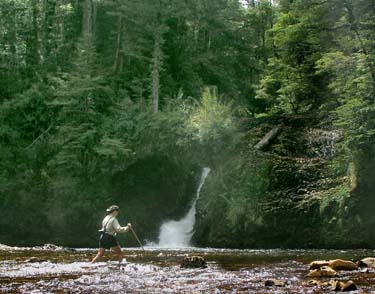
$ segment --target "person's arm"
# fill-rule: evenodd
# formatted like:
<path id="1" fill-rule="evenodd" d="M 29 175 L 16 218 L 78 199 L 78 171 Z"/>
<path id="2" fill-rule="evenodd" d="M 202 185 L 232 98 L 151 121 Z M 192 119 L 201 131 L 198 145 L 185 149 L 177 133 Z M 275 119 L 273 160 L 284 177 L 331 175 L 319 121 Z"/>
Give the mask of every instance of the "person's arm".
<path id="1" fill-rule="evenodd" d="M 116 232 L 119 233 L 123 233 L 129 231 L 129 230 L 131 226 L 129 223 L 126 227 L 121 227 L 117 219 L 114 219 L 113 223 L 113 227 Z"/>

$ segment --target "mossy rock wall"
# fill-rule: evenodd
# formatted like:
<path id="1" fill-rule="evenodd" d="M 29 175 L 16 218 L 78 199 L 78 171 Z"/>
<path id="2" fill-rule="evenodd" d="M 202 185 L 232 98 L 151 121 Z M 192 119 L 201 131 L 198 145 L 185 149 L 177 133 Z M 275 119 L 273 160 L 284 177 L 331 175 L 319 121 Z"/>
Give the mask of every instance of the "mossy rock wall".
<path id="1" fill-rule="evenodd" d="M 353 157 L 340 154 L 339 148 L 342 135 L 340 130 L 335 130 L 330 123 L 323 122 L 319 125 L 316 121 L 292 120 L 283 125 L 283 131 L 265 152 L 255 151 L 253 145 L 273 126 L 265 124 L 249 130 L 248 143 L 241 146 L 241 152 L 237 152 L 230 161 L 221 162 L 213 171 L 202 191 L 201 199 L 198 204 L 198 217 L 194 239 L 197 245 L 218 247 L 293 248 L 375 248 L 375 213 L 374 180 L 375 162 L 374 151 L 368 146 L 360 151 L 352 151 Z"/>

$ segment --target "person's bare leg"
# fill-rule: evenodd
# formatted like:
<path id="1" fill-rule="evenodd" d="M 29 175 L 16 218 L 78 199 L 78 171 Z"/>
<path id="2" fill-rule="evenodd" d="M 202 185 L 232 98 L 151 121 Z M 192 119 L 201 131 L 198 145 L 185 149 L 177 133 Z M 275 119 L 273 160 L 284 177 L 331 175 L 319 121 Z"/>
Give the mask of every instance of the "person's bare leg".
<path id="1" fill-rule="evenodd" d="M 112 247 L 112 249 L 115 253 L 118 261 L 120 262 L 118 263 L 121 263 L 123 259 L 123 256 L 122 251 L 120 246 L 114 246 L 116 247 Z"/>
<path id="2" fill-rule="evenodd" d="M 92 263 L 94 263 L 98 261 L 98 259 L 99 261 L 101 257 L 103 257 L 105 250 L 104 248 L 99 248 L 97 255 L 93 258 Z"/>

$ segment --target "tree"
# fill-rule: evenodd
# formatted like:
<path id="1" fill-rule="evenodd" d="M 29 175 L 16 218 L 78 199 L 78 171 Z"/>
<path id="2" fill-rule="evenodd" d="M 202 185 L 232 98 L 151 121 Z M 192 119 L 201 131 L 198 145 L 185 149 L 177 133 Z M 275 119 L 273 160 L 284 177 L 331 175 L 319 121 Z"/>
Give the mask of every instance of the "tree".
<path id="1" fill-rule="evenodd" d="M 328 2 L 299 0 L 281 6 L 279 19 L 271 30 L 274 44 L 277 49 L 274 57 L 270 58 L 268 67 L 259 87 L 258 94 L 258 98 L 263 99 L 267 102 L 271 112 L 292 113 L 304 113 L 316 110 L 326 99 L 325 92 L 326 86 L 324 74 L 316 73 L 315 66 L 324 51 L 331 43 L 332 38 L 331 33 L 332 21 L 329 15 Z"/>

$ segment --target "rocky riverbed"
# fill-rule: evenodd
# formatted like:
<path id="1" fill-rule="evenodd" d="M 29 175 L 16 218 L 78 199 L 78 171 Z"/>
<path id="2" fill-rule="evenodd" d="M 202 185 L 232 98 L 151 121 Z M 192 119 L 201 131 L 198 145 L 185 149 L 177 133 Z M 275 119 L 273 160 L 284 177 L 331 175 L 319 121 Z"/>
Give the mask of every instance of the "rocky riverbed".
<path id="1" fill-rule="evenodd" d="M 309 273 L 309 263 L 314 260 L 319 260 L 339 258 L 349 260 L 359 260 L 365 257 L 375 256 L 375 250 L 352 250 L 346 251 L 324 250 L 251 250 L 199 249 L 195 248 L 178 250 L 168 249 L 148 248 L 144 251 L 137 249 L 124 249 L 126 260 L 120 267 L 114 260 L 114 256 L 108 252 L 104 261 L 96 264 L 88 262 L 96 252 L 92 249 L 69 249 L 51 246 L 24 248 L 3 247 L 0 251 L 0 293 L 160 293 L 281 293 L 335 293 L 328 288 L 317 284 L 309 284 L 310 278 L 305 276 Z M 375 269 L 360 269 L 351 271 L 339 271 L 335 279 L 342 281 L 352 280 L 358 288 L 354 293 L 375 293 Z M 184 258 L 191 255 L 203 257 L 207 262 L 207 267 L 196 269 L 184 269 L 179 266 Z M 273 285 L 269 280 L 276 279 L 286 283 Z M 317 278 L 321 282 L 329 281 L 331 278 Z"/>

